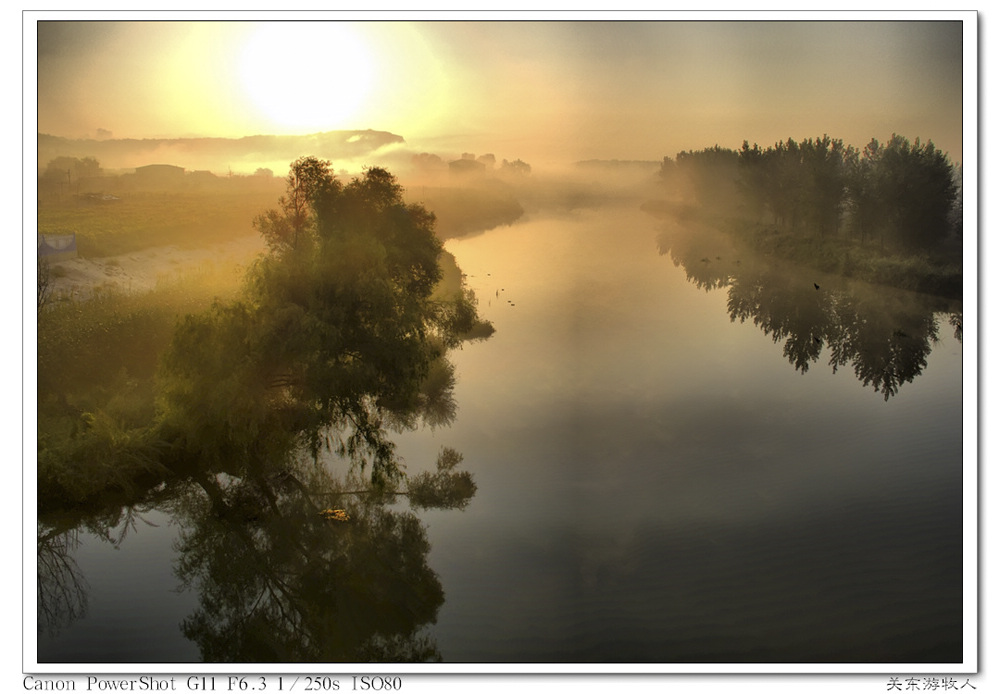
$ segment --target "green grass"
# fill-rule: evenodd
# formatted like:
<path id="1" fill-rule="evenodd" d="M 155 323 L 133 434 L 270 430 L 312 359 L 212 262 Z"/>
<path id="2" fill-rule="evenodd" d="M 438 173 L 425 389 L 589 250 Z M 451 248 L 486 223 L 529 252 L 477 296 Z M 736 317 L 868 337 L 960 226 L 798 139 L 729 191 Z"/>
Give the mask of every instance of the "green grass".
<path id="1" fill-rule="evenodd" d="M 215 298 L 226 299 L 239 288 L 238 275 L 233 267 L 203 268 L 144 293 L 130 294 L 117 289 L 103 289 L 86 301 L 53 302 L 38 314 L 38 469 L 40 506 L 72 506 L 112 488 L 125 492 L 139 480 L 153 474 L 157 466 L 151 427 L 155 420 L 156 374 L 159 358 L 171 340 L 179 317 L 207 309 Z"/>
<path id="2" fill-rule="evenodd" d="M 216 298 L 223 301 L 235 297 L 241 287 L 235 267 L 205 266 L 143 293 L 131 294 L 118 289 L 99 290 L 89 300 L 53 302 L 38 315 L 38 471 L 40 510 L 75 507 L 110 491 L 127 495 L 162 476 L 157 445 L 157 372 L 160 358 L 171 342 L 179 318 L 207 310 Z M 461 273 L 452 255 L 444 253 L 441 260 L 444 276 L 438 295 L 441 299 L 462 290 Z M 481 332 L 492 326 L 476 324 L 475 329 Z"/>
<path id="3" fill-rule="evenodd" d="M 128 253 L 155 246 L 166 245 L 195 248 L 230 240 L 254 233 L 252 222 L 255 216 L 270 208 L 276 207 L 279 191 L 237 192 L 129 193 L 114 202 L 100 204 L 90 203 L 76 198 L 40 202 L 38 212 L 38 233 L 66 234 L 76 232 L 79 255 L 83 257 L 104 257 Z"/>
<path id="4" fill-rule="evenodd" d="M 225 298 L 234 295 L 238 288 L 239 277 L 235 267 L 205 265 L 200 270 L 187 273 L 174 280 L 162 283 L 150 292 L 132 294 L 116 289 L 100 289 L 89 300 L 53 302 L 38 315 L 39 388 L 49 385 L 64 390 L 108 383 L 123 367 L 130 374 L 144 378 L 153 376 L 157 355 L 171 337 L 177 317 L 207 309 L 215 297 Z"/>

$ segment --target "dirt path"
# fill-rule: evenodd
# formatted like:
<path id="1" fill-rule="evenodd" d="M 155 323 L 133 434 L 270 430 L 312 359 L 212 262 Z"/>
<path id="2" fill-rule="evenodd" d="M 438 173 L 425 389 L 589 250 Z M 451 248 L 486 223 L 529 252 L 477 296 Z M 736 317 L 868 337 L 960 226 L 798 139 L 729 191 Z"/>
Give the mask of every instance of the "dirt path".
<path id="1" fill-rule="evenodd" d="M 201 249 L 182 249 L 175 246 L 155 247 L 123 255 L 103 258 L 77 258 L 51 263 L 51 278 L 53 295 L 80 299 L 89 297 L 97 288 L 115 288 L 130 292 L 143 292 L 151 290 L 160 282 L 176 279 L 189 272 L 212 266 L 245 264 L 266 247 L 258 234 Z"/>

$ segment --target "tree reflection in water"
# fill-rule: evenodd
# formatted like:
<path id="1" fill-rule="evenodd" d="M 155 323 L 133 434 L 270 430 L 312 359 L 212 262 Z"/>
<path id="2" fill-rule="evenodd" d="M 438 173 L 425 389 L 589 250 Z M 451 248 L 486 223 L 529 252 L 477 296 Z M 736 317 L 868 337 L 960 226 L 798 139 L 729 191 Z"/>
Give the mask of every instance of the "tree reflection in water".
<path id="1" fill-rule="evenodd" d="M 962 310 L 946 299 L 886 288 L 872 288 L 840 278 L 817 281 L 801 269 L 737 248 L 728 235 L 708 227 L 689 229 L 674 225 L 664 228 L 657 238 L 660 254 L 669 254 L 676 266 L 683 266 L 689 281 L 706 291 L 727 288 L 727 307 L 731 321 L 751 322 L 782 346 L 783 354 L 796 370 L 804 373 L 821 358 L 824 347 L 829 348 L 829 364 L 834 372 L 843 367 L 850 367 L 859 381 L 889 399 L 897 394 L 901 386 L 922 374 L 932 347 L 939 337 L 939 314 L 946 313 L 957 340 L 962 340 Z"/>
<path id="2" fill-rule="evenodd" d="M 79 545 L 79 533 L 76 529 L 60 530 L 39 526 L 37 540 L 37 620 L 38 632 L 53 634 L 86 614 L 88 604 L 87 583 L 72 554 Z"/>
<path id="3" fill-rule="evenodd" d="M 444 450 L 436 474 L 425 473 L 419 494 L 366 487 L 361 479 L 339 481 L 307 461 L 273 474 L 234 479 L 221 475 L 197 475 L 182 503 L 184 524 L 178 543 L 177 573 L 186 586 L 198 588 L 200 607 L 182 623 L 183 634 L 197 643 L 206 662 L 312 662 L 424 661 L 441 659 L 434 642 L 419 632 L 434 620 L 445 598 L 441 583 L 426 561 L 430 547 L 423 525 L 415 515 L 388 503 L 390 496 L 409 496 L 414 507 L 465 505 L 476 490 L 467 473 L 457 472 L 448 464 L 461 457 L 452 451 Z M 328 508 L 344 510 L 347 520 L 332 520 L 323 511 Z"/>
<path id="4" fill-rule="evenodd" d="M 205 662 L 400 662 L 441 660 L 435 643 L 420 631 L 433 622 L 444 600 L 443 586 L 426 561 L 430 547 L 423 524 L 413 510 L 465 508 L 477 491 L 470 473 L 459 469 L 463 456 L 447 447 L 439 455 L 436 469 L 408 476 L 398 485 L 373 485 L 367 475 L 353 474 L 341 479 L 308 457 L 289 458 L 271 467 L 258 465 L 241 477 L 201 469 L 171 480 L 130 505 L 101 507 L 99 501 L 71 519 L 40 521 L 38 541 L 38 631 L 54 634 L 86 614 L 88 585 L 73 556 L 82 529 L 119 547 L 133 534 L 151 499 L 179 525 L 175 571 L 183 587 L 198 592 L 199 607 L 180 624 L 183 635 L 197 643 Z M 328 509 L 343 511 L 342 520 L 331 519 Z"/>
<path id="5" fill-rule="evenodd" d="M 111 491 L 71 511 L 56 512 L 40 517 L 37 527 L 37 629 L 39 634 L 55 635 L 75 621 L 84 617 L 87 613 L 89 584 L 74 555 L 83 543 L 82 535 L 91 536 L 115 548 L 121 547 L 130 536 L 135 534 L 139 525 L 153 525 L 143 516 L 154 509 L 169 506 L 180 487 L 161 483 L 150 488 L 136 489 L 130 498 L 117 491 Z"/>
<path id="6" fill-rule="evenodd" d="M 183 585 L 198 592 L 199 608 L 182 621 L 182 633 L 197 643 L 203 660 L 211 662 L 383 661 L 440 660 L 437 648 L 420 630 L 434 621 L 444 598 L 443 587 L 426 562 L 430 546 L 418 516 L 394 504 L 407 498 L 412 509 L 464 509 L 477 490 L 470 474 L 458 469 L 462 455 L 443 448 L 433 472 L 405 473 L 390 434 L 395 431 L 449 425 L 455 417 L 454 370 L 446 353 L 466 340 L 489 337 L 493 327 L 479 318 L 473 293 L 442 281 L 441 243 L 433 233 L 434 217 L 422 207 L 403 203 L 401 188 L 386 170 L 372 169 L 345 186 L 334 178 L 327 162 L 307 157 L 293 163 L 281 211 L 270 211 L 255 222 L 271 249 L 249 270 L 241 297 L 180 321 L 157 376 L 157 415 L 141 434 L 118 446 L 93 446 L 61 462 L 66 470 L 122 465 L 135 458 L 156 462 L 117 488 L 91 493 L 60 521 L 39 517 L 39 622 L 57 630 L 86 612 L 86 583 L 72 559 L 72 536 L 79 526 L 119 546 L 147 508 L 170 512 L 180 529 L 175 570 Z M 89 451 L 113 452 L 100 461 L 85 455 Z"/>

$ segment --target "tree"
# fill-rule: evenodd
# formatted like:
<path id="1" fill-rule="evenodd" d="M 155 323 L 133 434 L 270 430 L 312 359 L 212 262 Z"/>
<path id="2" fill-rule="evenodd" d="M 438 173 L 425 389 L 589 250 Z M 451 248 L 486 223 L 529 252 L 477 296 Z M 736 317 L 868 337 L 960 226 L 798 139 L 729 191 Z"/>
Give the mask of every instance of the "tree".
<path id="1" fill-rule="evenodd" d="M 778 142 L 768 153 L 769 183 L 769 194 L 770 204 L 779 225 L 795 230 L 799 230 L 802 217 L 802 197 L 801 155 L 798 143 L 790 138 L 784 142 Z"/>
<path id="2" fill-rule="evenodd" d="M 951 232 L 950 216 L 955 207 L 958 193 L 954 169 L 947 156 L 929 142 L 922 145 L 918 137 L 912 144 L 905 137 L 896 134 L 884 145 L 873 139 L 864 149 L 860 160 L 854 167 L 851 186 L 854 229 L 875 229 L 887 240 L 896 245 L 910 249 L 929 248 L 945 238 Z"/>
<path id="3" fill-rule="evenodd" d="M 756 142 L 751 149 L 748 141 L 744 140 L 739 156 L 740 186 L 757 218 L 760 219 L 766 206 L 768 187 L 768 182 L 765 165 L 765 153 Z"/>
<path id="4" fill-rule="evenodd" d="M 955 187 L 955 199 L 949 214 L 949 222 L 951 227 L 958 236 L 962 236 L 963 226 L 963 171 L 961 163 L 953 165 L 953 180 Z"/>
<path id="5" fill-rule="evenodd" d="M 44 258 L 38 258 L 37 269 L 37 309 L 39 313 L 48 302 L 51 296 L 52 291 L 51 276 L 51 270 L 48 260 Z"/>
<path id="6" fill-rule="evenodd" d="M 884 148 L 873 138 L 861 151 L 858 155 L 851 157 L 848 162 L 848 177 L 847 181 L 848 193 L 849 227 L 860 239 L 863 244 L 884 227 L 885 207 L 878 202 L 878 187 L 875 180 L 878 173 L 877 168 Z"/>
<path id="7" fill-rule="evenodd" d="M 386 484 L 402 476 L 385 430 L 388 423 L 410 421 L 403 415 L 426 403 L 447 403 L 440 393 L 429 399 L 423 387 L 434 365 L 477 319 L 474 302 L 466 293 L 441 299 L 434 291 L 442 276 L 438 260 L 443 248 L 433 231 L 434 216 L 421 206 L 404 204 L 401 187 L 386 169 L 371 168 L 345 186 L 333 179 L 326 162 L 307 157 L 294 162 L 280 210 L 271 210 L 257 223 L 271 250 L 250 268 L 242 298 L 183 321 L 163 362 L 163 412 L 169 438 L 200 457 L 217 461 L 265 459 L 279 454 L 298 440 L 315 455 L 325 446 L 333 446 L 364 470 L 369 465 L 373 481 Z"/>
<path id="8" fill-rule="evenodd" d="M 731 210 L 737 206 L 740 201 L 739 181 L 739 156 L 736 151 L 716 146 L 698 151 L 680 152 L 676 158 L 677 171 L 689 181 L 696 201 L 701 205 L 717 211 Z"/>
<path id="9" fill-rule="evenodd" d="M 78 158 L 63 156 L 52 159 L 40 173 L 38 178 L 39 194 L 62 194 L 78 190 L 80 181 L 102 175 L 102 170 L 97 160 L 92 157 Z"/>
<path id="10" fill-rule="evenodd" d="M 894 134 L 886 147 L 882 159 L 883 172 L 878 179 L 882 186 L 881 196 L 890 203 L 891 231 L 899 242 L 909 247 L 928 247 L 943 239 L 949 231 L 948 216 L 955 201 L 957 191 L 949 158 L 929 141 L 922 146 L 919 138 L 911 145 L 906 138 Z"/>
<path id="11" fill-rule="evenodd" d="M 62 156 L 49 161 L 41 177 L 49 181 L 65 182 L 72 183 L 84 178 L 100 176 L 102 172 L 99 162 L 93 157 L 78 158 Z"/>
<path id="12" fill-rule="evenodd" d="M 302 236 L 313 222 L 312 209 L 315 201 L 340 186 L 330 169 L 331 162 L 309 156 L 300 158 L 292 163 L 286 182 L 286 194 L 278 199 L 280 210 L 271 210 L 255 218 L 254 225 L 272 250 L 278 250 L 297 247 Z"/>
<path id="13" fill-rule="evenodd" d="M 438 174 L 447 171 L 447 164 L 439 155 L 431 153 L 423 152 L 412 156 L 411 161 L 413 168 L 418 172 L 422 174 Z"/>
<path id="14" fill-rule="evenodd" d="M 525 176 L 531 174 L 531 166 L 525 162 L 519 159 L 512 161 L 504 159 L 502 162 L 500 172 L 505 175 L 518 176 Z"/>

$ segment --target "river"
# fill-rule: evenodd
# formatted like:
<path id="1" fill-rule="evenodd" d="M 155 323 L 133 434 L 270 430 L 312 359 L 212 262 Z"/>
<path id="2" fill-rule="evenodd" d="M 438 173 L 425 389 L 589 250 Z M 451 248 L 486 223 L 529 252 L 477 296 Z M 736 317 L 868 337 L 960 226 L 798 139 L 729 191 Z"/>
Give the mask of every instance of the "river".
<path id="1" fill-rule="evenodd" d="M 444 599 L 418 631 L 445 663 L 959 663 L 969 646 L 963 594 L 968 558 L 963 555 L 963 372 L 960 305 L 788 268 L 736 251 L 722 239 L 685 240 L 685 230 L 632 208 L 609 207 L 557 215 L 534 215 L 512 226 L 447 241 L 495 334 L 454 351 L 456 417 L 451 426 L 405 432 L 396 441 L 410 473 L 427 469 L 444 446 L 460 451 L 478 489 L 465 509 L 416 511 L 427 539 L 426 565 L 440 583 Z M 149 508 L 114 526 L 122 541 L 81 528 L 62 535 L 59 563 L 71 564 L 77 611 L 38 635 L 38 662 L 198 662 L 203 651 L 178 626 L 205 600 L 197 583 L 181 586 L 177 568 L 185 528 L 170 508 Z"/>

